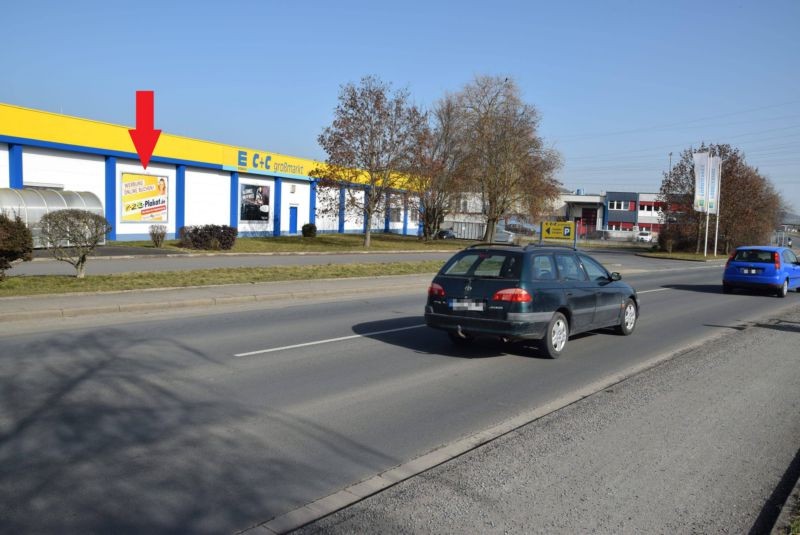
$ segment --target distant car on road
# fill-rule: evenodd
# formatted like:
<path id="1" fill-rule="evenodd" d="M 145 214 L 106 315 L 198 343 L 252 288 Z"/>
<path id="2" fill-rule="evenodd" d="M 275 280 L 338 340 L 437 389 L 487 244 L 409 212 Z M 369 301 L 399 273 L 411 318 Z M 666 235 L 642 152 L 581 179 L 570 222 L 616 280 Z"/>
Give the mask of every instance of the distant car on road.
<path id="1" fill-rule="evenodd" d="M 613 326 L 620 334 L 627 335 L 633 333 L 639 314 L 637 291 L 622 281 L 619 273 L 610 273 L 597 261 L 585 253 L 566 247 L 519 246 L 492 244 L 477 244 L 459 252 L 448 261 L 432 281 L 425 310 L 425 321 L 429 327 L 445 330 L 455 344 L 468 344 L 477 336 L 489 336 L 512 340 L 539 339 L 544 352 L 551 358 L 559 358 L 571 334 Z"/>
<path id="2" fill-rule="evenodd" d="M 440 239 L 444 240 L 449 239 L 456 239 L 456 237 L 455 233 L 451 230 L 447 229 L 448 230 L 440 230 L 437 234 L 437 238 Z"/>
<path id="3" fill-rule="evenodd" d="M 651 243 L 653 240 L 653 234 L 649 231 L 640 231 L 636 236 L 636 241 L 639 242 L 644 242 Z"/>
<path id="4" fill-rule="evenodd" d="M 794 252 L 789 247 L 773 246 L 743 246 L 736 249 L 727 261 L 724 272 L 722 284 L 724 293 L 730 293 L 736 288 L 766 290 L 774 292 L 780 297 L 785 297 L 790 289 L 794 289 L 800 292 L 800 262 Z"/>

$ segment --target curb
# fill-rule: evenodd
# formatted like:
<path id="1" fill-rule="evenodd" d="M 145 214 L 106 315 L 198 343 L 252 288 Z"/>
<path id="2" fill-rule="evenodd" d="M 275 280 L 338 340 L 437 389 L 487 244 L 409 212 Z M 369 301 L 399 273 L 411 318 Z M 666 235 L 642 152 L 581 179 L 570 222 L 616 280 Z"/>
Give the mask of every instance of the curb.
<path id="1" fill-rule="evenodd" d="M 790 525 L 793 515 L 796 511 L 800 512 L 800 479 L 797 480 L 792 491 L 787 498 L 778 517 L 775 522 L 774 526 L 770 532 L 770 535 L 789 535 L 790 531 Z"/>

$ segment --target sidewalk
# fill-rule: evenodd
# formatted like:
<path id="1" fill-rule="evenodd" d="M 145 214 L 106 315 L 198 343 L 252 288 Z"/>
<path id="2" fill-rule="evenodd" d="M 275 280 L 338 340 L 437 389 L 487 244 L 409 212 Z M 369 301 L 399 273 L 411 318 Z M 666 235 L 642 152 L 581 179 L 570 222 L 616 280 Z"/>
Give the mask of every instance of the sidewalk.
<path id="1" fill-rule="evenodd" d="M 204 307 L 268 301 L 286 301 L 296 299 L 343 296 L 360 294 L 417 292 L 425 290 L 432 278 L 432 274 L 359 278 L 306 280 L 181 288 L 175 288 L 95 293 L 48 295 L 0 298 L 0 322 L 66 318 L 79 316 L 125 312 L 151 312 L 192 307 Z"/>

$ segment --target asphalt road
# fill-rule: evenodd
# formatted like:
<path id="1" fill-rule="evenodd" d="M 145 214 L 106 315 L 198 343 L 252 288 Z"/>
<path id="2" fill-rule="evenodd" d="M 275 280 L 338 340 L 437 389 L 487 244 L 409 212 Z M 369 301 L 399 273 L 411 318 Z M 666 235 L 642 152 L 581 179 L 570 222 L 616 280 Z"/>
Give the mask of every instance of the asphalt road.
<path id="1" fill-rule="evenodd" d="M 534 348 L 486 342 L 467 350 L 453 348 L 443 334 L 420 327 L 424 295 L 382 296 L 327 302 L 232 308 L 223 312 L 195 312 L 186 317 L 166 313 L 146 318 L 120 315 L 91 319 L 62 328 L 0 336 L 0 532 L 177 532 L 216 533 L 245 529 L 554 399 L 602 377 L 716 335 L 728 334 L 750 321 L 800 303 L 796 292 L 783 300 L 757 295 L 722 295 L 719 290 L 720 268 L 685 264 L 683 269 L 625 277 L 641 291 L 643 315 L 635 336 L 621 337 L 603 331 L 571 339 L 565 356 L 557 361 L 544 360 Z M 768 489 L 797 449 L 796 433 L 772 445 L 766 473 L 729 485 L 727 505 L 769 498 L 752 494 L 751 488 Z M 775 390 L 797 385 L 798 366 L 783 354 L 767 377 Z M 760 393 L 765 403 L 797 403 L 797 394 L 770 397 Z M 752 449 L 728 447 L 741 463 L 749 463 Z M 679 508 L 687 496 L 663 490 L 663 498 Z M 699 492 L 691 500 L 706 500 L 707 507 L 718 508 L 714 494 Z M 764 410 L 786 411 L 788 407 L 768 405 Z M 727 421 L 735 440 L 738 423 Z M 713 447 L 697 455 L 712 455 Z"/>

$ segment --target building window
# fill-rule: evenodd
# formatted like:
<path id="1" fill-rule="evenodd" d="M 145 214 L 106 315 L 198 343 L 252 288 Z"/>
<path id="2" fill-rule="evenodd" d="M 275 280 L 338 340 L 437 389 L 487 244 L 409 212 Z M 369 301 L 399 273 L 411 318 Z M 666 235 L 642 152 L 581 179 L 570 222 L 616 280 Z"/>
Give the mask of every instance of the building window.
<path id="1" fill-rule="evenodd" d="M 621 201 L 609 201 L 608 205 L 610 210 L 625 210 L 630 211 L 635 210 L 635 202 L 631 201 Z"/>

